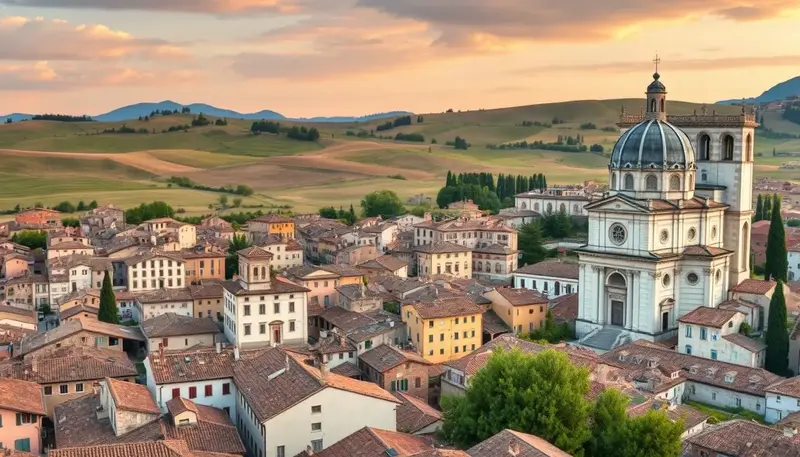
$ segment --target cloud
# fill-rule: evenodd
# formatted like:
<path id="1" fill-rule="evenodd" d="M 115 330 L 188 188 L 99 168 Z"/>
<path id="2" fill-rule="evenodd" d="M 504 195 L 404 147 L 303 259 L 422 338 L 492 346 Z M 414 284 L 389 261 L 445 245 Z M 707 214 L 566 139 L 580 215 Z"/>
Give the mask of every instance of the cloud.
<path id="1" fill-rule="evenodd" d="M 8 44 L 0 48 L 0 60 L 34 61 L 49 60 L 91 60 L 114 59 L 132 57 L 146 60 L 171 59 L 188 56 L 187 50 L 159 39 L 144 39 L 136 38 L 125 32 L 113 30 L 103 25 L 75 25 L 63 20 L 46 20 L 42 18 L 29 19 L 22 17 L 2 17 L 0 21 L 0 42 Z"/>
<path id="2" fill-rule="evenodd" d="M 298 13 L 313 3 L 320 3 L 316 0 L 0 0 L 0 4 L 16 6 L 71 8 L 82 9 L 125 10 L 163 11 L 176 12 L 222 14 L 244 14 L 256 12 L 266 12 L 286 14 Z"/>
<path id="3" fill-rule="evenodd" d="M 699 58 L 693 59 L 670 60 L 662 63 L 666 71 L 698 71 L 721 70 L 758 67 L 800 66 L 800 55 L 779 55 L 777 56 L 745 56 L 708 59 Z M 584 71 L 617 73 L 644 72 L 652 70 L 652 64 L 638 61 L 619 61 L 606 63 L 566 65 L 550 65 L 527 68 L 519 71 L 519 73 L 529 75 L 533 72 L 575 72 Z"/>
<path id="4" fill-rule="evenodd" d="M 370 8 L 398 17 L 423 21 L 440 30 L 441 36 L 437 43 L 450 46 L 474 46 L 492 39 L 510 41 L 567 41 L 586 42 L 617 37 L 652 22 L 663 22 L 690 19 L 707 15 L 713 15 L 734 21 L 760 20 L 778 16 L 800 8 L 800 0 L 672 0 L 614 0 L 598 1 L 576 0 L 458 0 L 359 0 L 359 6 Z"/>
<path id="5" fill-rule="evenodd" d="M 180 84 L 196 80 L 198 76 L 195 72 L 188 70 L 137 69 L 130 67 L 119 66 L 96 63 L 85 65 L 78 65 L 71 63 L 54 63 L 46 61 L 0 64 L 0 91 L 36 91 L 77 90 L 85 88 L 92 88 L 114 86 L 121 86 L 125 87 L 155 85 Z"/>

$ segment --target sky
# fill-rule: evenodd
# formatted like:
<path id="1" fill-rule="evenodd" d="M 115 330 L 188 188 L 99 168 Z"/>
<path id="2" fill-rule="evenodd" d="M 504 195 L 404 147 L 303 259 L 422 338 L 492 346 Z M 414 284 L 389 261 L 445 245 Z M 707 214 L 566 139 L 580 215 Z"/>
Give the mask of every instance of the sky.
<path id="1" fill-rule="evenodd" d="M 800 75 L 800 0 L 218 0 L 0 0 L 0 112 L 98 114 L 135 102 L 170 100 L 185 104 L 201 102 L 246 113 L 270 108 L 290 117 L 362 115 L 401 109 L 419 113 L 494 108 L 571 100 L 641 97 L 653 74 L 655 54 L 661 58 L 659 71 L 672 99 L 700 102 L 755 96 L 779 82 Z"/>

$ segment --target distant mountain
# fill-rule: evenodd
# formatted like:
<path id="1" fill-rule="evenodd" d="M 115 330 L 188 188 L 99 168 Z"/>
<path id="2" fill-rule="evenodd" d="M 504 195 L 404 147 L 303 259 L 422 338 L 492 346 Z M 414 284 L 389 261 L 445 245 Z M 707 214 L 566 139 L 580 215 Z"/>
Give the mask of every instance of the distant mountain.
<path id="1" fill-rule="evenodd" d="M 746 103 L 768 103 L 774 101 L 784 100 L 788 97 L 795 96 L 800 96 L 800 76 L 798 76 L 778 84 L 772 87 L 757 97 L 749 98 L 744 99 Z M 716 102 L 719 104 L 740 104 L 742 100 L 740 99 L 732 99 Z"/>
<path id="2" fill-rule="evenodd" d="M 366 115 L 360 117 L 344 116 L 302 118 L 290 119 L 277 112 L 269 110 L 264 110 L 253 113 L 242 113 L 232 110 L 219 108 L 203 103 L 196 103 L 185 105 L 169 100 L 159 102 L 144 102 L 122 107 L 103 114 L 92 116 L 94 120 L 102 122 L 115 122 L 129 120 L 149 115 L 156 110 L 162 111 L 167 110 L 180 110 L 185 107 L 189 108 L 192 113 L 201 113 L 214 117 L 222 117 L 234 119 L 257 120 L 291 120 L 321 123 L 328 122 L 332 123 L 367 122 L 372 120 L 411 114 L 404 111 L 396 111 Z M 13 123 L 26 119 L 30 119 L 33 115 L 27 114 L 14 113 L 9 115 L 0 116 L 0 122 L 6 122 L 7 117 L 11 117 Z"/>
<path id="3" fill-rule="evenodd" d="M 0 124 L 7 122 L 7 118 L 11 118 L 12 122 L 18 122 L 20 121 L 29 119 L 33 117 L 33 115 L 29 114 L 16 113 L 12 113 L 12 114 L 0 116 Z"/>

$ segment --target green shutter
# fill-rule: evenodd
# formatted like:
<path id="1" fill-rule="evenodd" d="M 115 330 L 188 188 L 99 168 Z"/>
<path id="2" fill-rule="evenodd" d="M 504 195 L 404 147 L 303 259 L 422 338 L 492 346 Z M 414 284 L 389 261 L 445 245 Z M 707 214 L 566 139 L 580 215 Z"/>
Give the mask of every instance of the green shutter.
<path id="1" fill-rule="evenodd" d="M 391 390 L 392 392 L 396 391 L 396 381 L 391 381 Z"/>
<path id="2" fill-rule="evenodd" d="M 17 426 L 22 425 L 22 422 L 21 413 L 16 413 L 16 424 Z"/>

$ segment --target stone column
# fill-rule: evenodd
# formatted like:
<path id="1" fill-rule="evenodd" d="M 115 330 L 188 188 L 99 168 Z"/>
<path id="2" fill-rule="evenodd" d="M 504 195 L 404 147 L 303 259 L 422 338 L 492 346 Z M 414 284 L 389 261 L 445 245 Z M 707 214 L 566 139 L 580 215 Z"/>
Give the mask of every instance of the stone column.
<path id="1" fill-rule="evenodd" d="M 633 303 L 635 294 L 634 285 L 634 275 L 633 271 L 629 271 L 626 275 L 627 288 L 625 308 L 625 317 L 624 328 L 628 329 L 632 329 L 633 313 L 634 308 Z"/>
<path id="2" fill-rule="evenodd" d="M 606 306 L 605 293 L 605 285 L 603 279 L 603 274 L 604 268 L 599 266 L 593 265 L 592 268 L 596 274 L 597 288 L 597 310 L 596 308 L 597 315 L 596 322 L 599 324 L 604 325 L 606 321 L 605 310 Z"/>
<path id="3" fill-rule="evenodd" d="M 671 325 L 677 323 L 677 319 L 679 318 L 680 294 L 681 287 L 680 286 L 680 276 L 682 272 L 682 268 L 676 268 L 674 271 L 672 286 L 674 291 L 673 296 L 674 303 L 673 304 L 673 313 L 671 321 Z"/>

